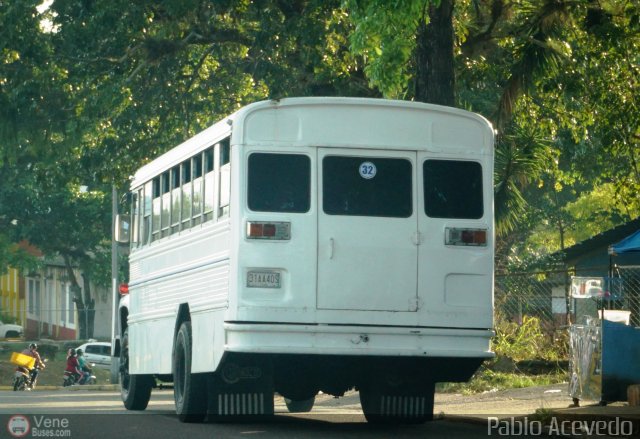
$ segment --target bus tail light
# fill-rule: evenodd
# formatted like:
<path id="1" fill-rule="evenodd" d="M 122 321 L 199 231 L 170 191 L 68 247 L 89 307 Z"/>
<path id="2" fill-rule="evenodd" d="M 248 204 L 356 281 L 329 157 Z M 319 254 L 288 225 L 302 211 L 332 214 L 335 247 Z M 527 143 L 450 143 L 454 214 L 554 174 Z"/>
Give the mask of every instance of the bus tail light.
<path id="1" fill-rule="evenodd" d="M 290 222 L 265 222 L 249 221 L 247 224 L 247 239 L 281 240 L 290 240 L 291 236 L 290 230 L 291 226 Z"/>
<path id="2" fill-rule="evenodd" d="M 446 227 L 445 236 L 445 245 L 462 246 L 478 246 L 487 247 L 487 230 L 485 229 L 448 228 L 447 228 Z"/>
<path id="3" fill-rule="evenodd" d="M 127 283 L 124 283 L 119 285 L 119 292 L 121 296 L 123 296 L 129 294 L 129 288 Z"/>

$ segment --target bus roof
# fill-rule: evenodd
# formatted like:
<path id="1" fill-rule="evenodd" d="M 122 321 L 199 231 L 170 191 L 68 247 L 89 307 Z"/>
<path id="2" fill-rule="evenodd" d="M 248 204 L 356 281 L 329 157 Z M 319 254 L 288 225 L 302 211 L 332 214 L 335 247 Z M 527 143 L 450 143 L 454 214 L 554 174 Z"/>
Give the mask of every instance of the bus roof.
<path id="1" fill-rule="evenodd" d="M 476 155 L 493 154 L 493 130 L 490 123 L 481 116 L 461 109 L 417 102 L 369 98 L 329 97 L 301 97 L 262 101 L 245 106 L 152 161 L 137 171 L 132 182 L 132 188 L 137 187 L 195 154 L 231 135 L 231 144 L 316 146 L 331 147 L 347 147 L 388 148 L 401 149 L 438 150 L 461 154 L 471 151 Z M 360 135 L 361 145 L 353 140 Z"/>

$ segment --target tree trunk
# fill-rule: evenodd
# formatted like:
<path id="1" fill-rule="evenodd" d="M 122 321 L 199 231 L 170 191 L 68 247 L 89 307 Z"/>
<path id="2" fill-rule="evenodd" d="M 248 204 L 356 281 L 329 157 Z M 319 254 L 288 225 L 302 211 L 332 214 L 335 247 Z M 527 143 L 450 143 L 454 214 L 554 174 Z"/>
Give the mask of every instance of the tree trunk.
<path id="1" fill-rule="evenodd" d="M 453 12 L 454 0 L 442 0 L 437 8 L 432 1 L 429 6 L 429 23 L 425 24 L 425 20 L 421 20 L 417 31 L 415 99 L 419 101 L 449 106 L 455 106 L 454 40 L 453 19 Z"/>
<path id="2" fill-rule="evenodd" d="M 94 334 L 95 312 L 95 301 L 92 296 L 91 290 L 90 277 L 83 272 L 82 275 L 83 279 L 84 293 L 84 299 L 86 318 L 86 338 L 93 338 Z"/>
<path id="3" fill-rule="evenodd" d="M 82 289 L 79 285 L 75 273 L 71 264 L 71 258 L 67 255 L 63 255 L 68 278 L 71 284 L 70 288 L 73 294 L 73 301 L 75 302 L 78 313 L 78 319 L 77 323 L 78 331 L 78 339 L 87 339 L 86 310 L 82 295 Z"/>

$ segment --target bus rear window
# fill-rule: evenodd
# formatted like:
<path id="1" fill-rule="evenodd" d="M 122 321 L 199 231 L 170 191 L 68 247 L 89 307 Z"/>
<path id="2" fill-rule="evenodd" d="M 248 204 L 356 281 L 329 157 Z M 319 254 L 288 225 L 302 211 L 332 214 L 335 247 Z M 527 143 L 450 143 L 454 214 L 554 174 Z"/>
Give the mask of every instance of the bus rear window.
<path id="1" fill-rule="evenodd" d="M 412 194 L 412 182 L 413 170 L 411 162 L 405 159 L 334 156 L 328 156 L 323 159 L 323 208 L 325 213 L 333 215 L 387 217 L 407 218 L 411 216 L 413 211 Z"/>
<path id="2" fill-rule="evenodd" d="M 429 217 L 440 218 L 479 219 L 484 215 L 483 204 L 482 169 L 478 162 L 446 160 L 426 160 L 423 165 L 424 177 L 425 212 Z"/>
<path id="3" fill-rule="evenodd" d="M 301 213 L 309 211 L 310 207 L 310 160 L 308 156 L 297 154 L 280 154 L 254 153 L 249 156 L 248 167 L 248 207 L 253 211 Z"/>

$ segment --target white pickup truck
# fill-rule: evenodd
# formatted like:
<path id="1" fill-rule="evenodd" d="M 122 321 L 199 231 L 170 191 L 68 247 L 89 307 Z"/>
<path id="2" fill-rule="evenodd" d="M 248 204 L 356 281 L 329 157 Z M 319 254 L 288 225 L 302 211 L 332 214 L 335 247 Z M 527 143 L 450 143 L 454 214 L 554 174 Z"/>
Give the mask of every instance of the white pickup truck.
<path id="1" fill-rule="evenodd" d="M 0 321 L 0 338 L 21 338 L 24 334 L 24 330 L 22 326 L 14 324 L 6 324 Z"/>

